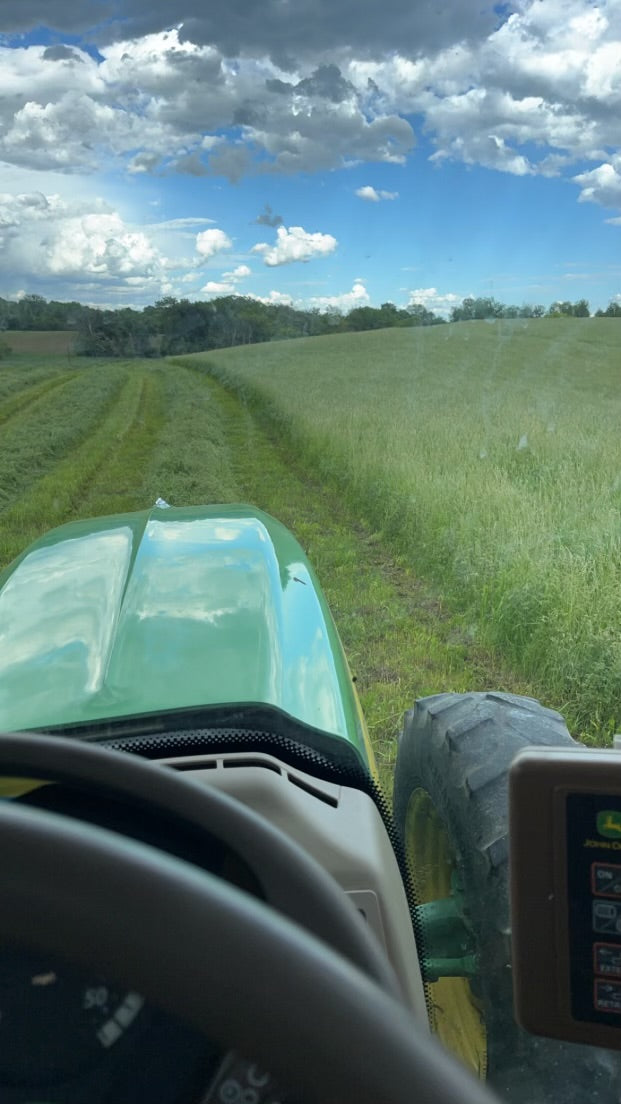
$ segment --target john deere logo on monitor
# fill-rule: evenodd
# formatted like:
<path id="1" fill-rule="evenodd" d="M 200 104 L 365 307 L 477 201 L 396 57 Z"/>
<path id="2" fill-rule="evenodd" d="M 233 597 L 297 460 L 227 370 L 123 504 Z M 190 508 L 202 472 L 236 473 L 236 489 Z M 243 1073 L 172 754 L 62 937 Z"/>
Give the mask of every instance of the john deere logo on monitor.
<path id="1" fill-rule="evenodd" d="M 615 810 L 603 810 L 598 813 L 597 818 L 597 830 L 600 835 L 607 838 L 621 839 L 621 811 Z"/>

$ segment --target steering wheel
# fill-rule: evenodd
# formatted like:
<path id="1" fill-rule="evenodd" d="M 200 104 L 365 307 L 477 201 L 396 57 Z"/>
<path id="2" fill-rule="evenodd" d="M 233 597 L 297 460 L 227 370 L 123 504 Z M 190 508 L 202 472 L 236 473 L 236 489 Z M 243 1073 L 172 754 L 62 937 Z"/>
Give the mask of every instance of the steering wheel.
<path id="1" fill-rule="evenodd" d="M 117 983 L 136 989 L 155 1005 L 195 1026 L 212 1040 L 250 1056 L 307 1102 L 362 1104 L 491 1104 L 494 1098 L 424 1034 L 394 992 L 390 971 L 384 984 L 365 967 L 256 898 L 174 856 L 110 831 L 49 812 L 5 802 L 0 803 L 1 886 L 0 939 L 58 955 L 78 965 L 96 967 Z M 52 738 L 23 736 L 0 739 L 0 770 L 42 778 L 66 777 L 67 766 L 58 766 L 63 754 L 73 760 L 74 777 L 97 760 L 103 773 L 128 770 L 157 792 L 152 802 L 157 812 L 178 815 L 176 803 L 182 791 L 189 804 L 195 785 L 151 764 L 135 762 L 124 755 Z M 257 822 L 271 843 L 275 834 L 287 849 L 291 843 L 236 802 L 213 789 L 198 787 L 202 801 L 220 825 L 226 818 L 232 845 L 238 847 L 237 827 Z M 311 896 L 318 892 L 328 917 L 334 914 L 334 896 L 344 895 L 318 866 Z M 163 777 L 174 781 L 173 809 L 167 806 L 158 787 Z M 352 933 L 365 931 L 346 900 Z M 127 773 L 115 789 L 127 797 Z M 101 779 L 84 783 L 102 793 Z"/>

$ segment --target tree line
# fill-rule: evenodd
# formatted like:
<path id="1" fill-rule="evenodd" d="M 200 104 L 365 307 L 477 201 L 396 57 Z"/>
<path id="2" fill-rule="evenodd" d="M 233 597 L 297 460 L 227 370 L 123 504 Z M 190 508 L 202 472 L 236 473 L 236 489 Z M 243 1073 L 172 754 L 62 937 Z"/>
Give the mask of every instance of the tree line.
<path id="1" fill-rule="evenodd" d="M 249 297 L 230 295 L 207 301 L 192 301 L 168 296 L 141 310 L 129 308 L 106 310 L 75 303 L 49 302 L 39 295 L 26 295 L 16 302 L 0 299 L 0 330 L 75 330 L 77 354 L 95 356 L 162 356 L 290 338 L 314 336 L 330 333 L 367 330 L 398 326 L 422 326 L 442 324 L 446 320 L 418 303 L 404 309 L 385 302 L 379 309 L 361 305 L 344 314 L 338 310 L 300 309 L 284 304 L 268 303 Z"/>
<path id="2" fill-rule="evenodd" d="M 363 331 L 392 327 L 413 327 L 445 324 L 446 320 L 418 302 L 401 309 L 389 301 L 379 307 L 361 306 L 344 313 L 337 310 L 302 309 L 283 304 L 265 303 L 253 298 L 235 295 L 221 297 L 208 301 L 193 301 L 166 297 L 140 310 L 129 308 L 106 310 L 72 302 L 47 301 L 40 295 L 27 295 L 15 302 L 0 298 L 0 330 L 74 330 L 76 334 L 76 353 L 89 356 L 116 357 L 145 357 L 171 355 L 253 343 L 342 332 Z M 589 303 L 583 299 L 576 302 L 556 301 L 547 308 L 541 305 L 511 306 L 488 297 L 468 298 L 451 310 L 450 322 L 507 318 L 590 317 Z M 597 317 L 621 317 L 621 304 L 612 301 L 607 308 L 596 312 Z"/>
<path id="3" fill-rule="evenodd" d="M 550 317 L 590 317 L 590 308 L 587 300 L 581 299 L 574 303 L 567 301 L 555 301 L 547 308 L 540 304 L 525 304 L 521 306 L 503 304 L 490 297 L 465 298 L 460 306 L 454 308 L 451 312 L 451 321 L 488 320 L 496 318 L 541 318 L 545 316 Z"/>

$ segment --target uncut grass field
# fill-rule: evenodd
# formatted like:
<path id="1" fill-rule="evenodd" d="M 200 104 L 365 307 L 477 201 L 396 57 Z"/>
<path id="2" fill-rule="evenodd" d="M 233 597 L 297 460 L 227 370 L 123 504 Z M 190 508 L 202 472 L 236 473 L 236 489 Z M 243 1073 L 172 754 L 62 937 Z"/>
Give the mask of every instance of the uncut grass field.
<path id="1" fill-rule="evenodd" d="M 621 322 L 613 319 L 550 319 L 457 323 L 438 327 L 367 332 L 243 347 L 180 358 L 178 362 L 213 374 L 276 427 L 313 478 L 339 488 L 345 502 L 369 521 L 420 576 L 432 580 L 462 620 L 463 634 L 491 650 L 523 675 L 548 703 L 565 712 L 573 732 L 599 740 L 621 727 Z"/>

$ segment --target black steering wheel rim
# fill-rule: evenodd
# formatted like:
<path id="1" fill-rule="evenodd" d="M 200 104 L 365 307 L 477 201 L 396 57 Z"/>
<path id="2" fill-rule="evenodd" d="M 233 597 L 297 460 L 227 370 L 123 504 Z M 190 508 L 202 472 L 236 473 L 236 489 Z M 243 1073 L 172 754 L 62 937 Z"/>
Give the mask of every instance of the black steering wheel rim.
<path id="1" fill-rule="evenodd" d="M 69 783 L 104 797 L 123 798 L 164 817 L 176 817 L 205 832 L 216 832 L 233 844 L 252 866 L 267 858 L 281 873 L 267 904 L 182 859 L 112 831 L 56 813 L 13 802 L 0 802 L 1 887 L 0 940 L 56 955 L 76 965 L 87 967 L 146 997 L 153 1004 L 199 1029 L 212 1041 L 236 1049 L 263 1066 L 306 1101 L 380 1104 L 485 1104 L 490 1094 L 440 1049 L 403 1006 L 393 974 L 363 923 L 335 883 L 304 851 L 237 801 L 155 764 L 112 751 L 49 736 L 0 736 L 0 773 Z"/>
<path id="2" fill-rule="evenodd" d="M 150 1002 L 191 1024 L 224 1047 L 234 1046 L 296 1090 L 301 1101 L 369 1104 L 490 1104 L 492 1097 L 425 1034 L 402 1005 L 332 949 L 256 899 L 182 861 L 111 832 L 47 812 L 6 803 L 0 807 L 3 906 L 0 910 L 0 939 L 55 954 L 75 964 L 92 967 L 93 963 L 115 982 L 139 990 Z"/>

